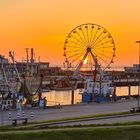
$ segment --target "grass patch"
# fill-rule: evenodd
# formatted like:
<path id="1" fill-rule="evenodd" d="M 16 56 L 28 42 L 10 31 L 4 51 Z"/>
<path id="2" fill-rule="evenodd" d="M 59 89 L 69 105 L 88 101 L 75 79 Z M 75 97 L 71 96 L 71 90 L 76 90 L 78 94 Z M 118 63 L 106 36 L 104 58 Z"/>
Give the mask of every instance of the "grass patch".
<path id="1" fill-rule="evenodd" d="M 59 128 L 57 129 L 62 128 L 77 128 L 92 127 L 100 127 L 109 126 L 107 127 L 112 126 L 117 126 L 115 127 L 119 126 L 123 126 L 128 127 L 126 126 L 131 126 L 131 127 L 135 125 L 140 126 L 140 121 L 135 121 L 133 122 L 128 122 L 122 123 L 118 123 L 104 124 L 95 124 L 81 125 L 82 124 L 74 125 L 60 126 L 54 126 L 48 127 L 50 126 L 44 125 L 37 126 L 30 128 L 26 128 L 29 129 L 33 129 L 31 130 L 36 129 L 46 129 L 47 128 L 51 129 L 55 129 Z"/>
<path id="2" fill-rule="evenodd" d="M 32 140 L 30 139 L 37 140 L 140 140 L 140 127 L 133 127 L 129 128 L 109 128 L 107 129 L 103 128 L 99 129 L 93 128 L 80 129 L 76 130 L 68 129 L 67 131 L 67 129 L 56 131 L 52 131 L 36 132 L 20 133 L 4 134 L 0 134 L 0 139 L 5 140 Z"/>
<path id="3" fill-rule="evenodd" d="M 8 127 L 1 129 L 0 128 L 0 132 L 3 132 L 10 131 L 8 132 L 13 131 L 17 131 L 32 130 L 51 129 L 56 129 L 63 128 L 61 129 L 66 128 L 79 128 L 90 127 L 94 127 L 94 128 L 109 126 L 107 127 L 112 126 L 117 126 L 115 127 L 119 126 L 123 126 L 125 127 L 130 126 L 128 127 L 137 126 L 135 125 L 140 126 L 140 121 L 134 121 L 132 122 L 117 123 L 105 124 L 95 124 L 81 125 L 82 124 L 75 125 L 59 126 L 52 126 L 50 127 L 46 125 L 29 126 L 24 127 L 20 126 L 22 127 L 18 126 L 20 127 L 14 127 L 12 126 L 8 128 Z"/>

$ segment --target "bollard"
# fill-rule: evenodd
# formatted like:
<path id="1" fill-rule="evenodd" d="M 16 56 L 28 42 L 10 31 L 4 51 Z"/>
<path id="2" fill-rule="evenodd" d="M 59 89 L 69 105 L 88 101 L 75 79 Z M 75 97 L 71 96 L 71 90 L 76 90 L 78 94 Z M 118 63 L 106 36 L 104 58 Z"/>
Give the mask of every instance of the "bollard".
<path id="1" fill-rule="evenodd" d="M 21 118 L 20 117 L 20 113 L 17 113 L 17 119 Z"/>
<path id="2" fill-rule="evenodd" d="M 25 118 L 25 112 L 23 110 L 22 114 L 22 118 Z"/>
<path id="3" fill-rule="evenodd" d="M 11 119 L 11 111 L 10 113 L 9 111 L 8 116 L 9 122 Z"/>
<path id="4" fill-rule="evenodd" d="M 30 112 L 30 119 L 33 119 L 34 117 L 34 113 L 32 112 Z"/>

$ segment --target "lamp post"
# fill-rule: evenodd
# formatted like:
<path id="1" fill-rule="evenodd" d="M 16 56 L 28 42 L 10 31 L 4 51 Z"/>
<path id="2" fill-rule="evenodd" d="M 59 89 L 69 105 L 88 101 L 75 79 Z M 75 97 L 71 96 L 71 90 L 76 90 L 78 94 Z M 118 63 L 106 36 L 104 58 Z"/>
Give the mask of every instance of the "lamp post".
<path id="1" fill-rule="evenodd" d="M 139 99 L 140 91 L 140 41 L 137 41 L 135 42 L 139 44 L 139 63 L 138 76 L 138 102 L 137 103 L 139 104 L 137 104 L 139 108 L 140 103 Z"/>
<path id="2" fill-rule="evenodd" d="M 0 90 L 2 96 L 1 101 L 1 122 L 3 128 L 3 92 Z"/>

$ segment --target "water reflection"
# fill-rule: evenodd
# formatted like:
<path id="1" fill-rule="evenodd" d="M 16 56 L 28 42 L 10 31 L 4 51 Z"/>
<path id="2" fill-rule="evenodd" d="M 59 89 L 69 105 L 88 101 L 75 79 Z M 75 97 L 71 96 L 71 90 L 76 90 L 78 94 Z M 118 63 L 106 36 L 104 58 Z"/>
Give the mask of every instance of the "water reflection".
<path id="1" fill-rule="evenodd" d="M 116 94 L 119 96 L 124 95 L 128 95 L 128 87 L 117 87 L 116 90 Z M 136 86 L 131 86 L 131 95 L 135 95 L 138 94 L 138 87 Z"/>
<path id="2" fill-rule="evenodd" d="M 72 92 L 71 90 L 63 91 L 57 91 L 53 90 L 53 91 L 43 93 L 42 96 L 45 97 L 46 97 L 47 101 L 47 105 L 55 105 L 59 104 L 64 105 L 71 104 L 71 100 Z M 74 91 L 74 104 L 80 103 L 82 98 L 81 99 L 81 95 L 79 93 L 79 89 L 78 89 Z"/>
<path id="3" fill-rule="evenodd" d="M 48 106 L 61 104 L 62 105 L 66 105 L 71 104 L 71 100 L 72 92 L 71 90 L 63 91 L 56 91 L 55 90 L 48 92 L 44 92 L 42 96 L 45 97 L 46 97 L 47 101 L 47 104 Z M 116 90 L 116 95 L 119 96 L 124 95 L 128 95 L 128 87 L 117 87 Z M 82 99 L 82 97 L 79 91 L 79 89 L 78 89 L 74 91 L 74 104 L 80 103 Z M 136 86 L 131 86 L 131 95 L 134 95 L 138 93 L 138 87 Z"/>

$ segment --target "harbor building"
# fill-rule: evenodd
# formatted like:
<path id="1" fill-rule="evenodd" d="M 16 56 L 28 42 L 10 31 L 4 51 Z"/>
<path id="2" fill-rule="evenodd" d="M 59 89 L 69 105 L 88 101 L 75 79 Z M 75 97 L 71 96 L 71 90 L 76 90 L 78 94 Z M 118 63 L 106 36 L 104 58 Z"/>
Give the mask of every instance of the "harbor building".
<path id="1" fill-rule="evenodd" d="M 130 73 L 139 73 L 140 64 L 133 64 L 133 66 L 131 67 L 124 67 L 125 72 Z"/>
<path id="2" fill-rule="evenodd" d="M 8 64 L 8 59 L 1 55 L 0 56 L 0 66 L 3 62 L 3 64 Z"/>

